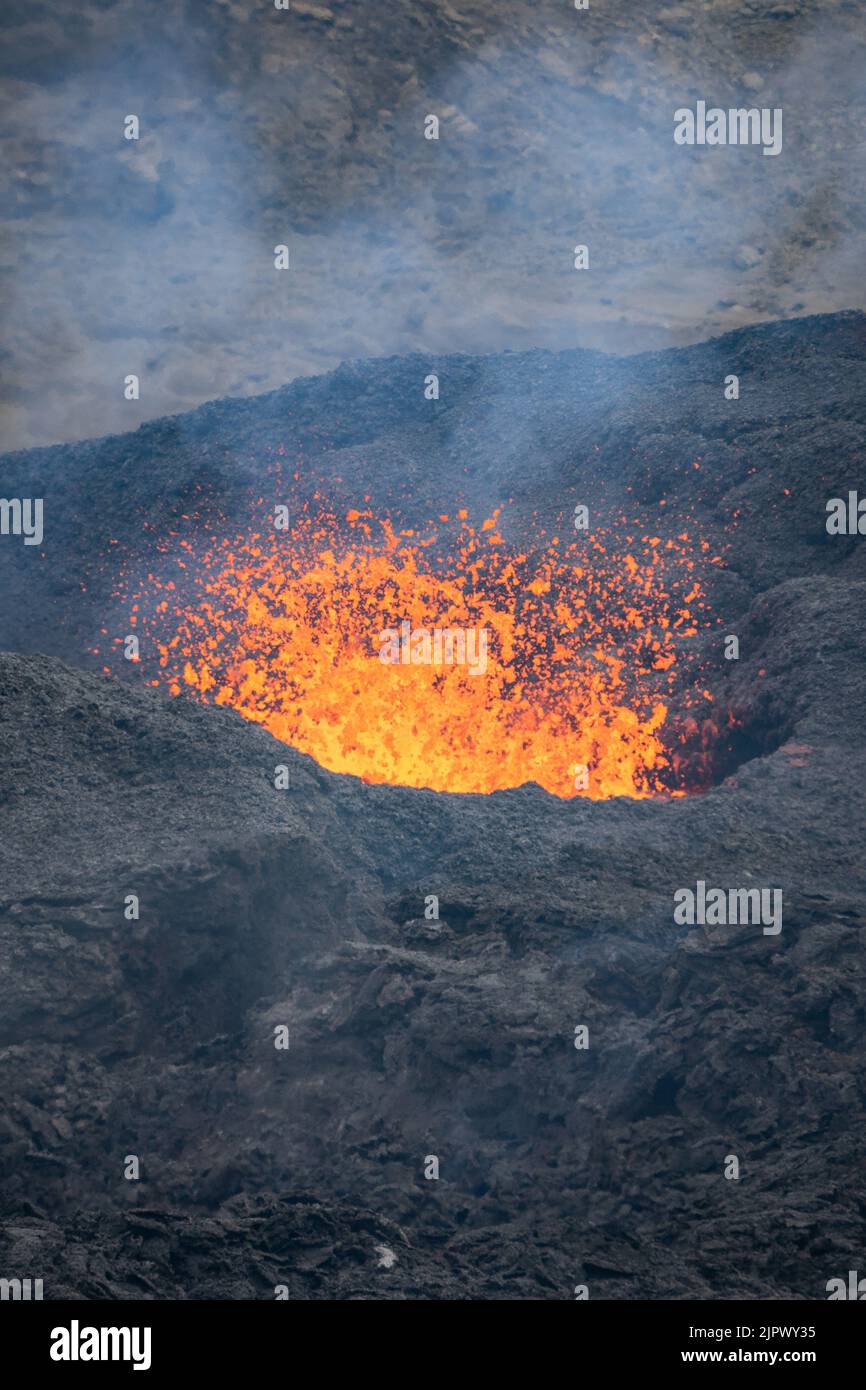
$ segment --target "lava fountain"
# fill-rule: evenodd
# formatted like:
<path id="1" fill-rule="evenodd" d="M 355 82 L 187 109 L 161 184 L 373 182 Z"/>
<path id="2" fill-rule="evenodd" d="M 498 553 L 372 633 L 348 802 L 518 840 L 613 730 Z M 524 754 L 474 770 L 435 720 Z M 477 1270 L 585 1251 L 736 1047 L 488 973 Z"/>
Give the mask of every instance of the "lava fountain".
<path id="1" fill-rule="evenodd" d="M 439 792 L 488 793 L 534 781 L 559 798 L 682 795 L 670 751 L 668 691 L 682 687 L 690 640 L 709 619 L 699 573 L 709 547 L 687 533 L 662 539 L 619 522 L 613 531 L 537 538 L 522 548 L 506 543 L 500 529 L 500 510 L 476 525 L 465 510 L 442 516 L 425 530 L 401 529 L 366 510 L 351 510 L 339 519 L 319 505 L 315 515 L 306 509 L 285 533 L 273 528 L 199 542 L 175 540 L 162 569 L 129 594 L 132 626 L 159 651 L 159 674 L 152 683 L 231 707 L 331 770 L 371 782 L 430 788 Z"/>

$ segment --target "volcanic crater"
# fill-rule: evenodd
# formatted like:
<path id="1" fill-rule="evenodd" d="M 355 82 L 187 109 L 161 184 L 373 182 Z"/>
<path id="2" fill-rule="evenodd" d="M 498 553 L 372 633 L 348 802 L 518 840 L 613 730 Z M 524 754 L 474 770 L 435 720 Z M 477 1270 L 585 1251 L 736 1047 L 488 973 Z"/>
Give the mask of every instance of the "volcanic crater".
<path id="1" fill-rule="evenodd" d="M 0 633 L 0 1079 L 0 1265 L 7 1277 L 44 1277 L 46 1297 L 269 1298 L 280 1284 L 295 1298 L 570 1298 L 577 1283 L 604 1298 L 822 1298 L 826 1280 L 863 1259 L 864 1046 L 862 805 L 866 780 L 862 542 L 826 533 L 826 500 L 863 483 L 866 317 L 850 313 L 765 325 L 686 349 L 620 359 L 585 351 L 360 361 L 254 399 L 220 401 L 124 435 L 3 457 L 2 493 L 46 499 L 42 550 L 2 539 Z M 673 893 L 696 882 L 783 890 L 784 930 L 674 925 Z M 376 640 L 400 622 L 491 630 L 486 672 L 378 660 Z M 275 505 L 289 510 L 291 546 L 272 526 Z M 141 1181 L 123 1180 L 127 1154 L 141 1156 Z M 423 399 L 429 370 L 443 383 L 439 402 Z M 728 1154 L 740 1156 L 741 1181 L 722 1178 Z M 740 375 L 740 400 L 724 400 L 727 374 Z M 127 894 L 139 900 L 139 920 L 124 919 Z"/>

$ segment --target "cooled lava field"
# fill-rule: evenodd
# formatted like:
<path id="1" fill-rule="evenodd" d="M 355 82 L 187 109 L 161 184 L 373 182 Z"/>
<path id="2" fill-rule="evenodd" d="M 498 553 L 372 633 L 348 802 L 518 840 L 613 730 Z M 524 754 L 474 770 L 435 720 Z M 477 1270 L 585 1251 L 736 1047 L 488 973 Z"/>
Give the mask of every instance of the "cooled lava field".
<path id="1" fill-rule="evenodd" d="M 253 398 L 223 400 L 110 437 L 0 458 L 0 494 L 45 500 L 41 544 L 5 535 L 0 543 L 0 1264 L 5 1278 L 43 1276 L 46 1299 L 274 1299 L 574 1299 L 815 1299 L 864 1257 L 864 854 L 865 541 L 827 531 L 827 501 L 866 488 L 866 316 L 852 311 L 747 328 L 696 346 L 621 358 L 585 350 L 362 360 Z M 360 624 L 448 601 L 450 614 L 488 615 L 494 639 L 490 671 L 476 683 L 408 666 L 405 682 L 357 645 Z M 782 891 L 782 928 L 677 922 L 675 893 L 698 884 Z M 574 763 L 589 767 L 588 795 L 570 782 Z"/>

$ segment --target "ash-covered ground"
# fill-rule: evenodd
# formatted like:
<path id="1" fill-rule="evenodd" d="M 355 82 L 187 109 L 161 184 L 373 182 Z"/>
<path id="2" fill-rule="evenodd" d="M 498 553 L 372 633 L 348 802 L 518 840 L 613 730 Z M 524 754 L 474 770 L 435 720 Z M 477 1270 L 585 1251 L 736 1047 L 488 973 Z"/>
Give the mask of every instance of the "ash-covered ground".
<path id="1" fill-rule="evenodd" d="M 815 1298 L 864 1260 L 864 922 L 864 541 L 826 534 L 826 500 L 864 485 L 866 317 L 852 313 L 749 329 L 697 347 L 621 360 L 584 352 L 365 361 L 253 400 L 223 401 L 104 440 L 3 457 L 2 495 L 45 498 L 44 545 L 0 540 L 0 1095 L 0 1276 L 45 1279 L 45 1297 L 270 1299 L 281 1284 L 297 1299 L 570 1299 L 585 1284 L 591 1298 Z M 583 500 L 601 519 L 627 507 L 657 529 L 692 524 L 725 551 L 712 595 L 719 626 L 697 638 L 717 703 L 737 713 L 739 735 L 720 755 L 712 790 L 679 800 L 560 801 L 532 785 L 484 797 L 367 784 L 326 772 L 234 713 L 147 689 L 151 650 L 133 670 L 112 646 L 125 618 L 112 595 L 118 569 L 156 563 L 158 537 L 240 510 L 280 459 L 292 507 L 323 485 L 337 507 L 368 493 L 377 508 L 422 518 L 459 501 L 483 509 L 513 497 L 507 524 L 518 537 L 534 513 L 555 527 Z M 696 884 L 779 888 L 784 894 L 783 928 L 676 926 L 673 893 Z M 723 660 L 723 634 L 740 636 L 740 661 Z M 441 400 L 424 401 L 423 379 L 439 372 Z M 740 375 L 740 400 L 723 399 L 726 374 Z M 124 897 L 140 897 L 140 921 L 124 921 Z M 123 1177 L 128 1155 L 140 1157 L 140 1181 Z M 289 765 L 289 789 L 274 788 L 274 767 Z M 429 894 L 440 897 L 440 921 L 424 919 Z M 589 1049 L 574 1048 L 576 1027 L 589 1028 Z M 739 1180 L 724 1178 L 729 1155 L 739 1157 Z M 273 1046 L 278 1026 L 289 1028 L 289 1050 Z"/>

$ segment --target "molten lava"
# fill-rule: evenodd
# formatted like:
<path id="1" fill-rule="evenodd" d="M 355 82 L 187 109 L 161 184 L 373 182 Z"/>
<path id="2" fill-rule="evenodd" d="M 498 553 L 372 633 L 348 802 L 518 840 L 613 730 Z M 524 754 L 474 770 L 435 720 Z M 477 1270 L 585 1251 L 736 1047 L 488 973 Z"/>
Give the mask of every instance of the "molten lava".
<path id="1" fill-rule="evenodd" d="M 503 541 L 497 512 L 476 528 L 463 510 L 422 533 L 375 520 L 369 511 L 350 511 L 343 520 L 305 514 L 290 529 L 218 540 L 203 554 L 189 542 L 178 545 L 169 578 L 151 576 L 135 595 L 133 619 L 159 649 L 159 683 L 235 709 L 334 772 L 353 774 L 366 781 L 481 794 L 534 781 L 558 797 L 678 794 L 663 736 L 668 710 L 666 695 L 706 607 L 697 575 L 702 545 L 686 535 L 665 540 L 622 526 L 609 536 L 597 531 L 564 542 L 555 536 L 518 551 Z"/>

